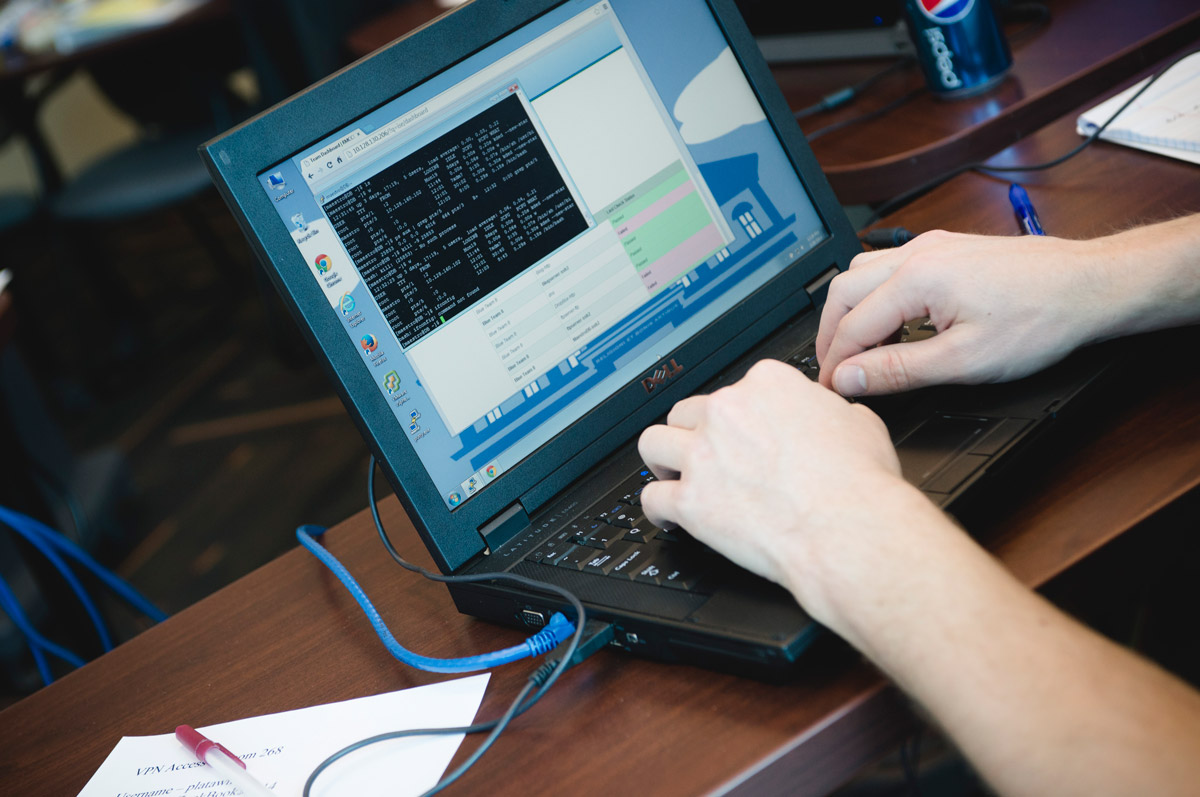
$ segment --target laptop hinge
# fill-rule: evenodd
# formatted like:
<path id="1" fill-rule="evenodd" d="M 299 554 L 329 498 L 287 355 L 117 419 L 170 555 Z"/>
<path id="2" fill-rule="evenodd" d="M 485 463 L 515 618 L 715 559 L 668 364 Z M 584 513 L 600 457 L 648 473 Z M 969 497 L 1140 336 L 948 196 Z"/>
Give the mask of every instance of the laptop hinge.
<path id="1" fill-rule="evenodd" d="M 810 296 L 814 305 L 820 305 L 824 299 L 829 284 L 836 275 L 840 272 L 836 265 L 831 265 L 829 268 L 819 274 L 805 285 L 806 290 Z"/>
<path id="2" fill-rule="evenodd" d="M 517 502 L 508 507 L 479 529 L 479 532 L 484 539 L 490 552 L 496 550 L 515 535 L 530 525 L 529 517 L 521 504 Z"/>

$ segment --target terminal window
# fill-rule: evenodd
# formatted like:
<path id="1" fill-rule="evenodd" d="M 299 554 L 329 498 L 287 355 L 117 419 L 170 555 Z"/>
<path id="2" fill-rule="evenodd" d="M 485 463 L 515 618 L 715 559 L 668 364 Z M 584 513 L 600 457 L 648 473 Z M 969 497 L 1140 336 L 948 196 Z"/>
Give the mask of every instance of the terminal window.
<path id="1" fill-rule="evenodd" d="M 586 229 L 588 224 L 517 94 L 512 94 L 325 204 L 323 208 L 401 345 L 407 348 Z"/>

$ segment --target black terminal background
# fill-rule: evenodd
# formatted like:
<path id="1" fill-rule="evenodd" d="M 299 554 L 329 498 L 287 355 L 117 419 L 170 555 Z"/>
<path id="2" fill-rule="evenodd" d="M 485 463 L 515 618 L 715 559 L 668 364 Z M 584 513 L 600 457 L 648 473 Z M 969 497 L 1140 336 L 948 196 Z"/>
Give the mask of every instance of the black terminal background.
<path id="1" fill-rule="evenodd" d="M 437 327 L 585 230 L 588 225 L 518 97 L 513 94 L 322 206 L 401 345 L 408 348 Z"/>

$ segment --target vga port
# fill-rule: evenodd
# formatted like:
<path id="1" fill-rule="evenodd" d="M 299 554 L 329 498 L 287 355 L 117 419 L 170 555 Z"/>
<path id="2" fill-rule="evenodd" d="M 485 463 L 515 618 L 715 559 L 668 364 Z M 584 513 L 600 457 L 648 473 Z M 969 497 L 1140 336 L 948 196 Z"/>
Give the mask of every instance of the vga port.
<path id="1" fill-rule="evenodd" d="M 547 623 L 547 616 L 542 612 L 530 609 L 524 609 L 521 613 L 521 618 L 525 625 L 532 628 L 543 628 Z"/>

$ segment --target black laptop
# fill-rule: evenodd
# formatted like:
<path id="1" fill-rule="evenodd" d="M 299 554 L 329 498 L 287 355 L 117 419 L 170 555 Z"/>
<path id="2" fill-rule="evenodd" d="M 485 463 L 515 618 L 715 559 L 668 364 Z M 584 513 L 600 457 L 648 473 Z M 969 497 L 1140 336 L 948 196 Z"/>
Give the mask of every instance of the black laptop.
<path id="1" fill-rule="evenodd" d="M 785 591 L 733 566 L 678 529 L 656 528 L 640 512 L 640 493 L 651 476 L 636 456 L 635 437 L 682 397 L 736 380 L 757 358 L 782 358 L 815 377 L 812 343 L 826 286 L 861 248 L 733 4 L 726 0 L 475 0 L 206 144 L 201 154 L 252 246 L 319 356 L 435 561 L 444 573 L 513 572 L 570 589 L 598 616 L 616 624 L 616 644 L 638 654 L 764 676 L 789 670 L 818 629 Z M 881 408 L 899 446 L 906 476 L 944 506 L 961 496 L 1087 380 L 1072 378 L 1048 394 L 1025 383 L 1000 390 L 925 391 Z M 451 585 L 459 610 L 492 621 L 538 627 L 561 602 L 557 597 L 496 584 Z"/>

